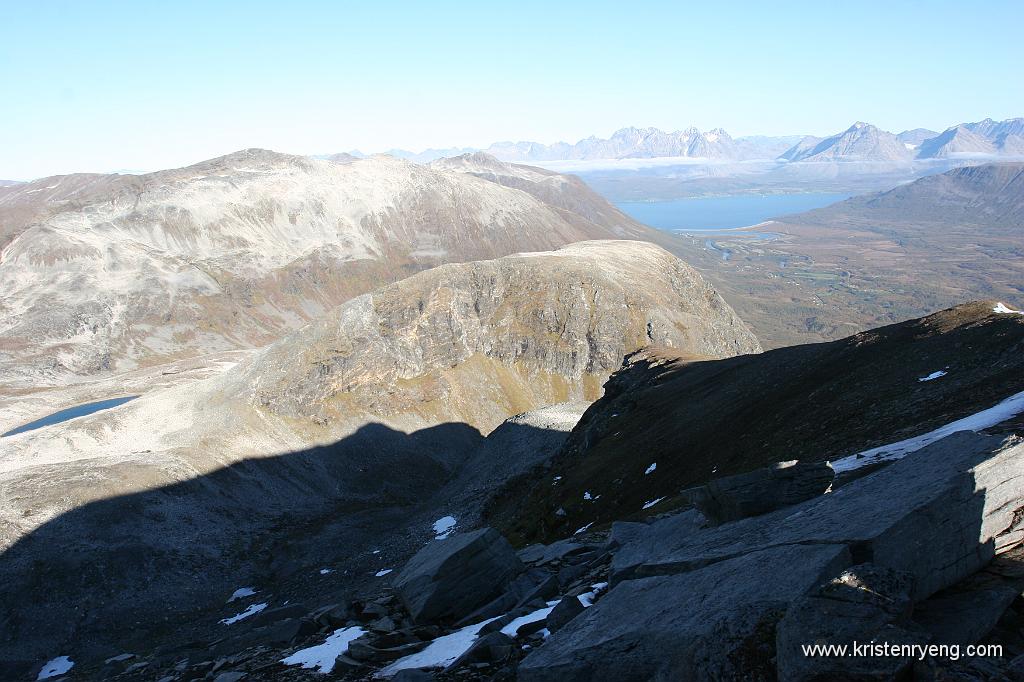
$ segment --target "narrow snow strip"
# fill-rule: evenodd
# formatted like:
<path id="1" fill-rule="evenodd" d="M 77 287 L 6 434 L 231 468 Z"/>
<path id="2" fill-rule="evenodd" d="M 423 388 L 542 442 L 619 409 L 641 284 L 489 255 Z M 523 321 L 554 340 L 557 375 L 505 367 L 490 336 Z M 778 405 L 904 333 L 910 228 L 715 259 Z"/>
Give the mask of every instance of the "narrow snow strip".
<path id="1" fill-rule="evenodd" d="M 932 373 L 924 377 L 918 379 L 919 382 L 927 382 L 947 375 L 947 372 L 942 370 L 932 372 Z"/>
<path id="2" fill-rule="evenodd" d="M 574 536 L 582 533 L 588 530 L 593 524 L 593 522 L 591 522 L 582 527 L 578 529 L 574 532 Z"/>
<path id="3" fill-rule="evenodd" d="M 453 531 L 457 522 L 455 518 L 451 516 L 445 516 L 433 522 L 433 528 L 435 535 L 435 539 L 446 539 Z"/>
<path id="4" fill-rule="evenodd" d="M 37 676 L 36 680 L 45 680 L 66 673 L 72 669 L 74 662 L 67 656 L 61 656 L 51 660 L 45 664 Z"/>
<path id="5" fill-rule="evenodd" d="M 1024 315 L 1024 311 L 1019 311 L 1013 310 L 1008 307 L 1002 302 L 998 302 L 994 308 L 993 307 L 993 312 L 1000 314 L 1015 314 Z"/>
<path id="6" fill-rule="evenodd" d="M 238 589 L 232 594 L 227 603 L 230 603 L 236 600 L 251 596 L 256 594 L 256 590 L 252 587 L 243 587 Z"/>
<path id="7" fill-rule="evenodd" d="M 644 473 L 644 475 L 648 475 L 652 473 L 656 470 L 657 466 L 657 465 L 656 461 L 655 463 L 651 463 L 647 468 Z"/>
<path id="8" fill-rule="evenodd" d="M 891 444 L 878 447 L 840 459 L 831 463 L 836 473 L 854 470 L 874 463 L 899 459 L 956 432 L 965 431 L 976 431 L 984 429 L 1016 416 L 1024 412 L 1024 391 L 1013 395 L 990 408 L 947 424 L 927 433 Z"/>
<path id="9" fill-rule="evenodd" d="M 332 672 L 337 657 L 347 652 L 350 643 L 365 633 L 363 628 L 356 626 L 335 630 L 324 642 L 319 645 L 299 650 L 280 661 L 286 665 L 300 665 L 305 669 L 317 668 L 319 672 L 324 674 Z"/>
<path id="10" fill-rule="evenodd" d="M 327 568 L 323 568 L 319 570 L 320 575 L 327 575 L 333 572 L 333 569 Z"/>
<path id="11" fill-rule="evenodd" d="M 383 569 L 375 573 L 376 578 L 377 577 L 382 577 L 392 572 L 394 570 L 392 569 Z"/>
<path id="12" fill-rule="evenodd" d="M 547 602 L 547 606 L 513 620 L 502 628 L 501 632 L 511 637 L 515 637 L 517 630 L 524 625 L 543 620 L 547 617 L 557 604 L 559 600 L 555 600 Z"/>
<path id="13" fill-rule="evenodd" d="M 592 585 L 592 590 L 586 593 L 579 595 L 578 599 L 583 607 L 586 608 L 592 606 L 598 595 L 602 592 L 606 590 L 608 586 L 608 582 L 600 582 Z"/>
<path id="14" fill-rule="evenodd" d="M 251 605 L 244 611 L 232 617 L 218 621 L 223 624 L 230 625 L 240 621 L 264 610 L 268 605 L 268 603 L 260 603 Z"/>
<path id="15" fill-rule="evenodd" d="M 650 508 L 656 505 L 666 498 L 665 497 L 661 497 L 653 500 L 648 501 L 643 504 L 642 509 L 645 510 Z"/>
<path id="16" fill-rule="evenodd" d="M 398 660 L 382 669 L 374 675 L 378 678 L 390 678 L 401 670 L 412 668 L 431 667 L 444 667 L 450 664 L 468 650 L 477 637 L 478 631 L 485 625 L 497 618 L 493 618 L 467 626 L 450 634 L 438 638 L 432 641 L 430 645 L 421 651 Z"/>

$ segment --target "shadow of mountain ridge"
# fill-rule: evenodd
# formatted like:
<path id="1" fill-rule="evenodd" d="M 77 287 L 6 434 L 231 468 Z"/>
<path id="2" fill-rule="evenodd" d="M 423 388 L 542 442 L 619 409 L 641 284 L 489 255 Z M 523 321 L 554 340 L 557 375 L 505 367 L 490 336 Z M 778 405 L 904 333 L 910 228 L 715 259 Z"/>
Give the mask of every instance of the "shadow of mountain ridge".
<path id="1" fill-rule="evenodd" d="M 381 547 L 389 561 L 403 561 L 430 538 L 429 524 L 412 532 L 408 526 L 414 517 L 421 519 L 435 493 L 453 479 L 486 440 L 475 428 L 463 423 L 446 423 L 407 434 L 373 422 L 336 443 L 269 457 L 244 460 L 198 477 L 149 490 L 93 502 L 56 517 L 15 542 L 0 557 L 0 663 L 37 662 L 63 654 L 86 661 L 130 651 L 161 636 L 214 640 L 225 598 L 241 585 L 258 584 L 263 591 L 279 593 L 292 588 L 320 593 L 306 585 L 318 565 L 337 566 L 325 591 L 356 590 L 372 570 L 363 567 L 372 547 Z M 180 632 L 182 622 L 200 623 L 193 632 Z M 532 426 L 516 425 L 525 431 L 546 431 Z M 358 575 L 342 578 L 350 565 Z"/>

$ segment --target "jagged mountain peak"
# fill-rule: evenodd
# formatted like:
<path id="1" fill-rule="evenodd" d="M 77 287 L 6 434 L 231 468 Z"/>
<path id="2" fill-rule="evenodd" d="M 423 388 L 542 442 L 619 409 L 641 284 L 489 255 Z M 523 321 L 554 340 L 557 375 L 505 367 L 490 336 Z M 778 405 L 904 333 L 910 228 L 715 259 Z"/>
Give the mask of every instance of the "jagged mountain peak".
<path id="1" fill-rule="evenodd" d="M 785 152 L 781 157 L 791 161 L 818 161 L 837 162 L 841 161 L 864 162 L 906 162 L 912 158 L 910 151 L 894 134 L 884 131 L 869 123 L 858 121 L 842 132 L 821 140 L 812 145 L 813 138 L 807 138 Z"/>

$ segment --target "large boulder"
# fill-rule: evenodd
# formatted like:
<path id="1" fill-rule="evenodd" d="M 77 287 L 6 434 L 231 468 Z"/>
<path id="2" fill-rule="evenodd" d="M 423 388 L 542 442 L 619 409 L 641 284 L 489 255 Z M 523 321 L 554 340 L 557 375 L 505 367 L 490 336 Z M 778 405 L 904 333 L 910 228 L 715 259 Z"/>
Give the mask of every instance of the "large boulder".
<path id="1" fill-rule="evenodd" d="M 681 542 L 705 528 L 707 520 L 697 509 L 689 509 L 657 520 L 650 524 L 641 524 L 635 523 L 627 525 L 618 522 L 612 525 L 612 538 L 620 545 L 613 555 L 611 566 L 611 580 L 613 584 L 621 580 L 633 577 L 637 568 L 656 562 L 670 550 L 678 546 Z"/>
<path id="2" fill-rule="evenodd" d="M 442 620 L 458 620 L 499 595 L 525 568 L 508 541 L 494 529 L 486 528 L 471 532 L 453 535 L 444 540 L 436 540 L 428 544 L 409 560 L 394 581 L 395 589 L 415 622 L 420 623 Z"/>
<path id="3" fill-rule="evenodd" d="M 831 486 L 835 473 L 828 462 L 799 462 L 794 460 L 775 464 L 748 472 L 712 480 L 705 485 L 687 491 L 692 502 L 712 522 L 718 524 L 758 515 L 793 505 L 823 494 Z"/>

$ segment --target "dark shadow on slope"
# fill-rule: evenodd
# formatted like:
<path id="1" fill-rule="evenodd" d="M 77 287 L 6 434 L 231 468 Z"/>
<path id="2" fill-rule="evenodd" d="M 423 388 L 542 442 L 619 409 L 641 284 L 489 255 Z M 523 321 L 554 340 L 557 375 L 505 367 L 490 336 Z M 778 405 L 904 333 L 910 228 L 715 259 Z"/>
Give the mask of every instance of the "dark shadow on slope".
<path id="1" fill-rule="evenodd" d="M 475 428 L 462 423 L 448 423 L 407 434 L 374 423 L 333 444 L 280 455 L 243 461 L 202 476 L 142 492 L 90 503 L 57 517 L 16 542 L 0 558 L 0 661 L 39 661 L 65 654 L 86 661 L 152 646 L 153 641 L 200 639 L 207 642 L 226 634 L 218 626 L 227 596 L 240 586 L 255 585 L 278 606 L 287 597 L 330 600 L 330 596 L 360 589 L 369 581 L 380 587 L 372 561 L 400 563 L 431 537 L 427 528 L 407 528 L 414 512 L 430 514 L 424 505 L 469 462 L 485 440 Z M 120 476 L 141 473 L 126 463 L 108 474 Z M 317 569 L 325 564 L 335 567 L 330 576 L 322 577 Z M 544 430 L 521 425 L 526 433 Z"/>
<path id="2" fill-rule="evenodd" d="M 913 436 L 990 407 L 1024 389 L 1024 316 L 993 313 L 994 301 L 967 304 L 926 317 L 861 333 L 838 341 L 790 347 L 720 360 L 695 361 L 669 349 L 650 349 L 637 355 L 605 384 L 605 393 L 585 414 L 548 471 L 542 470 L 497 494 L 488 515 L 488 521 L 516 543 L 554 540 L 590 523 L 601 523 L 640 514 L 648 501 L 674 496 L 686 488 L 781 461 L 834 459 Z M 584 502 L 583 494 L 602 495 L 599 501 Z M 939 370 L 947 373 L 937 379 L 921 381 Z M 552 475 L 563 475 L 558 485 L 552 485 Z M 653 507 L 651 513 L 665 512 L 665 507 Z M 657 470 L 644 474 L 653 462 Z"/>

